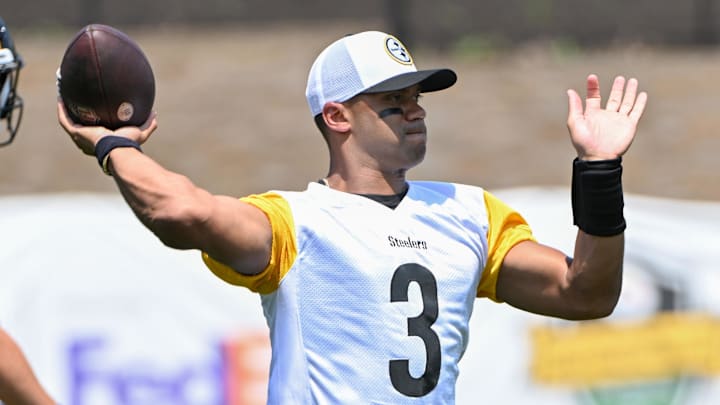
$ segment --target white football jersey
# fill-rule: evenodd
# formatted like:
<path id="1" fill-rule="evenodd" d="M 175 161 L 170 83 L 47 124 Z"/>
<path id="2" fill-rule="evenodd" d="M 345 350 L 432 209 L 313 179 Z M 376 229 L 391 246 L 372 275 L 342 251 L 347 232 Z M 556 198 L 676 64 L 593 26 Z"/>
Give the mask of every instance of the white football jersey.
<path id="1" fill-rule="evenodd" d="M 467 345 L 469 320 L 476 295 L 494 298 L 494 288 L 498 269 L 507 250 L 518 241 L 533 239 L 529 227 L 520 216 L 481 188 L 459 184 L 432 182 L 409 182 L 409 190 L 397 208 L 391 209 L 366 197 L 338 191 L 312 182 L 304 192 L 276 191 L 243 199 L 266 211 L 273 228 L 273 250 L 270 264 L 261 275 L 245 277 L 204 255 L 207 266 L 225 281 L 246 286 L 261 293 L 263 309 L 270 329 L 272 352 L 268 396 L 269 404 L 453 404 L 459 363 Z M 490 230 L 492 224 L 499 224 L 503 229 Z"/>

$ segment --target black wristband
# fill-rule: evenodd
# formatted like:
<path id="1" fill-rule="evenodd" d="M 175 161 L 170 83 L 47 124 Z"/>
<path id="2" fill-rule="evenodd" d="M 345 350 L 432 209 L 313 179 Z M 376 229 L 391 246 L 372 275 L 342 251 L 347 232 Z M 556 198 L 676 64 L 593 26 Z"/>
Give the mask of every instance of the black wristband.
<path id="1" fill-rule="evenodd" d="M 101 168 L 105 174 L 110 175 L 108 164 L 109 153 L 114 149 L 120 147 L 132 147 L 142 152 L 139 144 L 133 140 L 124 137 L 111 135 L 106 135 L 99 140 L 95 146 L 95 155 Z"/>
<path id="2" fill-rule="evenodd" d="M 573 162 L 573 168 L 571 196 L 574 224 L 586 233 L 597 236 L 613 236 L 621 233 L 627 228 L 623 213 L 624 203 L 621 178 L 622 174 L 622 158 L 608 160 L 594 161 L 584 161 L 576 158 Z"/>

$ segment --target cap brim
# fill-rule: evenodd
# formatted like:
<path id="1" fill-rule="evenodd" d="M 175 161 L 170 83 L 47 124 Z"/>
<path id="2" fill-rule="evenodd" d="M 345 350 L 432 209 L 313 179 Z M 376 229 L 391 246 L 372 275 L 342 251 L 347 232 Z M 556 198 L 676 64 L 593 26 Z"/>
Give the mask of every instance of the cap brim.
<path id="1" fill-rule="evenodd" d="M 400 74 L 377 84 L 363 91 L 362 93 L 374 93 L 399 90 L 418 84 L 421 92 L 431 92 L 445 89 L 451 87 L 457 80 L 457 76 L 454 71 L 447 69 L 434 69 L 432 70 L 424 70 Z"/>

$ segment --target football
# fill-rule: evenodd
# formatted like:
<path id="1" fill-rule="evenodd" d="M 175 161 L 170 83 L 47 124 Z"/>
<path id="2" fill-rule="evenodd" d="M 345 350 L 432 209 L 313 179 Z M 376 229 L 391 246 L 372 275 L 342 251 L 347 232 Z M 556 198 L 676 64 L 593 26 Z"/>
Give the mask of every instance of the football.
<path id="1" fill-rule="evenodd" d="M 146 121 L 152 110 L 155 97 L 155 78 L 149 61 L 139 45 L 126 34 L 111 26 L 100 24 L 91 24 L 86 26 L 76 34 L 67 47 L 57 74 L 58 91 L 71 119 L 78 124 L 102 126 L 112 130 L 125 126 L 140 126 Z"/>

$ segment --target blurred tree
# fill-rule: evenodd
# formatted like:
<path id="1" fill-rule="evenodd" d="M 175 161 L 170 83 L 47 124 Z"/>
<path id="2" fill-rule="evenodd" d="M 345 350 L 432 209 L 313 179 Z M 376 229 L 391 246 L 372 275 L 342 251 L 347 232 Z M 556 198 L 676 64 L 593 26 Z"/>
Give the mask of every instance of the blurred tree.
<path id="1" fill-rule="evenodd" d="M 718 43 L 718 37 L 716 28 L 715 7 L 716 0 L 694 0 L 694 15 L 695 19 L 694 24 L 694 39 L 696 43 L 704 45 L 714 45 Z"/>
<path id="2" fill-rule="evenodd" d="M 77 14 L 78 21 L 77 22 L 79 26 L 84 26 L 93 23 L 100 23 L 102 19 L 103 0 L 81 0 L 79 3 L 79 10 L 80 10 Z"/>
<path id="3" fill-rule="evenodd" d="M 405 46 L 411 49 L 413 48 L 414 39 L 409 24 L 409 18 L 411 14 L 410 9 L 410 0 L 385 0 L 387 23 L 389 27 L 388 31 L 399 38 L 403 42 Z"/>

